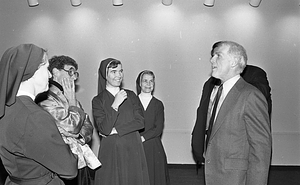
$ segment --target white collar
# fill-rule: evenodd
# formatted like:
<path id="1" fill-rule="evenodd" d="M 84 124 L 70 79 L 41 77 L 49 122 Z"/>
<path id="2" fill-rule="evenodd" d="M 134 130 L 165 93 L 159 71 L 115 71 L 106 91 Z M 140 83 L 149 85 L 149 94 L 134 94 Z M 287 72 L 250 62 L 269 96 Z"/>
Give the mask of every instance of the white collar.
<path id="1" fill-rule="evenodd" d="M 106 86 L 106 90 L 107 90 L 114 96 L 120 91 L 120 87 L 114 87 Z"/>
<path id="2" fill-rule="evenodd" d="M 24 96 L 22 95 L 28 96 L 33 100 L 35 100 L 35 96 L 34 95 L 30 93 L 25 91 L 20 90 L 18 91 L 16 96 Z"/>
<path id="3" fill-rule="evenodd" d="M 145 98 L 149 97 L 147 98 L 152 97 L 152 94 L 150 93 L 146 93 L 142 92 L 138 95 L 141 97 Z"/>
<path id="4" fill-rule="evenodd" d="M 138 95 L 141 102 L 143 106 L 144 110 L 146 110 L 152 98 L 153 97 L 151 93 L 144 93 L 142 92 Z"/>
<path id="5" fill-rule="evenodd" d="M 224 94 L 226 96 L 231 89 L 234 85 L 240 78 L 240 75 L 237 75 L 233 77 L 223 83 L 223 93 L 221 94 Z"/>

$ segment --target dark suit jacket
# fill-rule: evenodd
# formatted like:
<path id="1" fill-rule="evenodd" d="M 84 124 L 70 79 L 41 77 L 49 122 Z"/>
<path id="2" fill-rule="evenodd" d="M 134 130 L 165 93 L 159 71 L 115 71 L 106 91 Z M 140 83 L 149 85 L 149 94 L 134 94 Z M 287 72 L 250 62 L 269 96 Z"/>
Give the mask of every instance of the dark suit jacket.
<path id="1" fill-rule="evenodd" d="M 211 93 L 215 85 L 220 85 L 220 80 L 213 77 L 210 77 L 205 83 L 203 87 L 202 94 L 199 107 L 198 106 L 197 113 L 196 122 L 192 134 L 192 150 L 195 160 L 199 163 L 203 163 L 204 161 L 203 155 L 204 149 L 205 138 L 205 134 L 207 118 L 207 114 Z M 271 91 L 267 77 L 266 72 L 260 68 L 252 65 L 247 65 L 242 74 L 241 75 L 244 79 L 244 80 L 253 85 L 261 91 L 265 96 L 268 103 L 268 113 L 271 118 L 272 104 L 271 95 L 270 91 Z"/>
<path id="2" fill-rule="evenodd" d="M 248 64 L 241 75 L 245 81 L 251 84 L 260 90 L 266 98 L 268 105 L 268 112 L 271 118 L 272 107 L 271 92 L 271 88 L 268 81 L 266 72 L 262 69 L 256 66 L 249 65 Z"/>
<path id="3" fill-rule="evenodd" d="M 231 89 L 224 100 L 220 108 L 212 129 L 211 135 L 205 152 L 205 177 L 206 185 L 267 185 L 268 174 L 270 165 L 272 141 L 269 117 L 267 110 L 267 102 L 264 96 L 258 89 L 243 80 L 245 79 L 240 78 Z"/>

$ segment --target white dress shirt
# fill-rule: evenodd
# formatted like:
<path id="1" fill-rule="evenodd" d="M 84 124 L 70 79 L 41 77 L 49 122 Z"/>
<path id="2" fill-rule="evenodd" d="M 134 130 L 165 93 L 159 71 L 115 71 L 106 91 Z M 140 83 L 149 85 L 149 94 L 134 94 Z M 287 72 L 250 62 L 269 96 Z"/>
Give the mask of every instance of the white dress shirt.
<path id="1" fill-rule="evenodd" d="M 240 75 L 236 75 L 223 83 L 223 89 L 218 103 L 216 112 L 214 120 L 217 116 L 220 108 L 227 95 L 236 82 L 240 79 Z M 219 86 L 215 86 L 212 92 L 210 97 L 210 101 L 208 109 L 208 113 L 207 120 L 206 129 L 208 129 L 209 123 L 210 118 L 212 113 L 213 108 L 212 106 L 214 102 Z"/>

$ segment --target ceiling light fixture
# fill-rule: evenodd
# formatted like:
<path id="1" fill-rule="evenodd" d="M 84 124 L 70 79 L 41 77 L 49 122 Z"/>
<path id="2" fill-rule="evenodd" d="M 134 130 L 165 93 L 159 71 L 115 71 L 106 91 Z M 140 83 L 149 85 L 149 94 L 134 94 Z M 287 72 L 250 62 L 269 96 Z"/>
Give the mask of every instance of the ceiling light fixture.
<path id="1" fill-rule="evenodd" d="M 29 7 L 34 7 L 39 5 L 39 4 L 38 0 L 27 0 Z"/>
<path id="2" fill-rule="evenodd" d="M 259 7 L 260 4 L 262 0 L 250 0 L 249 4 L 253 7 Z"/>
<path id="3" fill-rule="evenodd" d="M 81 1 L 82 0 L 69 0 L 71 1 L 71 5 L 75 7 L 80 6 L 82 4 Z"/>
<path id="4" fill-rule="evenodd" d="M 172 4 L 172 0 L 162 0 L 162 4 L 166 6 L 170 6 Z"/>
<path id="5" fill-rule="evenodd" d="M 205 6 L 209 7 L 213 7 L 215 2 L 215 0 L 205 0 L 204 3 Z"/>
<path id="6" fill-rule="evenodd" d="M 123 0 L 114 0 L 112 1 L 114 6 L 122 6 L 123 4 Z"/>

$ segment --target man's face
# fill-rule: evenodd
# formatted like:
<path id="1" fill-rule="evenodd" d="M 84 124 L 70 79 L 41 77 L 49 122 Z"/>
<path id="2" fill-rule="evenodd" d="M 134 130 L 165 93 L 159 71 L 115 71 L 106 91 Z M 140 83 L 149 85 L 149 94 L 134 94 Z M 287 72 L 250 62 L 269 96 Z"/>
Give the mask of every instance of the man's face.
<path id="1" fill-rule="evenodd" d="M 229 46 L 225 45 L 221 45 L 221 46 L 216 47 L 213 52 L 213 55 L 210 61 L 212 66 L 212 76 L 219 79 L 223 82 L 227 80 L 231 77 L 230 75 L 231 65 L 233 58 L 229 53 L 228 55 Z"/>
<path id="2" fill-rule="evenodd" d="M 107 82 L 106 84 L 111 87 L 119 87 L 121 85 L 123 78 L 123 71 L 122 66 L 121 64 L 117 64 L 119 65 L 115 68 L 108 68 L 107 71 L 107 76 L 106 78 Z"/>
<path id="3" fill-rule="evenodd" d="M 64 78 L 69 79 L 74 81 L 77 80 L 78 76 L 78 72 L 76 70 L 74 66 L 70 65 L 65 65 L 63 69 L 57 70 L 57 73 L 54 73 L 54 80 L 61 84 L 62 84 L 62 82 Z"/>

